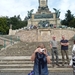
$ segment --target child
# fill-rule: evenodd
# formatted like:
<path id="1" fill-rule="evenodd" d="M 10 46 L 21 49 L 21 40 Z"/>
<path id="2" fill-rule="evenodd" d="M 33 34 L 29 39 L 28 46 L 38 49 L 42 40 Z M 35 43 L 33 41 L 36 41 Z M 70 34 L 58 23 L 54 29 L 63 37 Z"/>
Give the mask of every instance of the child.
<path id="1" fill-rule="evenodd" d="M 72 58 L 69 65 L 73 67 L 73 74 L 75 75 L 75 41 L 74 39 L 74 44 L 72 50 Z"/>

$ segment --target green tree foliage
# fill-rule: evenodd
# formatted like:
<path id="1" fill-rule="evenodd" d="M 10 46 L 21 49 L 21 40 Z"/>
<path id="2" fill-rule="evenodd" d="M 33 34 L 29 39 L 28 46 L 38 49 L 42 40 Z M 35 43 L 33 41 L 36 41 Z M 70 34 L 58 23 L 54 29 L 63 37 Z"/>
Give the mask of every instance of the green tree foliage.
<path id="1" fill-rule="evenodd" d="M 0 33 L 5 34 L 7 34 L 9 29 L 9 27 L 7 25 L 7 19 L 4 17 L 0 17 Z"/>
<path id="2" fill-rule="evenodd" d="M 75 26 L 75 23 L 74 19 L 75 19 L 73 15 L 72 15 L 70 10 L 69 9 L 65 15 L 65 19 L 61 21 L 61 24 L 64 25 L 69 26 L 67 27 L 75 27 L 74 24 Z M 72 24 L 71 25 L 71 23 L 72 23 Z"/>
<path id="3" fill-rule="evenodd" d="M 67 23 L 68 26 L 69 24 L 69 22 L 74 19 L 74 16 L 72 15 L 70 10 L 69 9 L 65 15 Z"/>
<path id="4" fill-rule="evenodd" d="M 27 21 L 24 20 L 22 21 L 19 14 L 17 17 L 16 15 L 13 17 L 8 18 L 7 16 L 5 17 L 0 17 L 0 33 L 7 34 L 8 34 L 10 26 L 11 23 L 12 25 L 12 29 L 15 29 L 13 30 L 17 29 L 22 28 L 26 26 L 27 26 Z"/>
<path id="5" fill-rule="evenodd" d="M 75 18 L 69 22 L 70 27 L 74 27 L 75 29 Z"/>
<path id="6" fill-rule="evenodd" d="M 20 17 L 20 15 L 16 16 L 18 17 L 15 16 L 10 18 L 9 22 L 10 22 L 11 25 L 12 23 L 12 28 L 15 29 L 23 28 L 23 27 L 27 26 L 27 25 L 26 21 L 22 21 Z"/>

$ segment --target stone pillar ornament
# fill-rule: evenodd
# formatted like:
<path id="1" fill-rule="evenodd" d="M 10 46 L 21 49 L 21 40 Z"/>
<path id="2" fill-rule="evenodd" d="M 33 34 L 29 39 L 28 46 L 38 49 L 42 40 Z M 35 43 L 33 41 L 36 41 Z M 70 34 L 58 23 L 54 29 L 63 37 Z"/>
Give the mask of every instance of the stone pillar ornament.
<path id="1" fill-rule="evenodd" d="M 39 0 L 39 7 L 46 7 L 47 5 L 47 0 Z"/>
<path id="2" fill-rule="evenodd" d="M 12 29 L 12 24 L 10 24 L 10 29 Z"/>

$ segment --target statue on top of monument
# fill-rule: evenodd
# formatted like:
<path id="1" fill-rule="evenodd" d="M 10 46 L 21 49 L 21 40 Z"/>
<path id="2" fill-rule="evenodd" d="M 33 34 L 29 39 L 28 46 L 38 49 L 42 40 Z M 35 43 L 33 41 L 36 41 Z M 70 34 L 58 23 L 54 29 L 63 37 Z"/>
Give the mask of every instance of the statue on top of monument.
<path id="1" fill-rule="evenodd" d="M 32 10 L 28 11 L 27 16 L 26 15 L 25 20 L 27 20 L 31 18 L 32 14 L 32 13 L 34 9 L 30 9 Z"/>
<path id="2" fill-rule="evenodd" d="M 56 16 L 58 19 L 60 16 L 60 14 L 61 12 L 55 8 L 52 8 L 55 10 Z"/>
<path id="3" fill-rule="evenodd" d="M 28 11 L 28 18 L 31 18 L 32 14 L 32 13 L 34 9 L 30 9 L 32 10 Z"/>
<path id="4" fill-rule="evenodd" d="M 48 9 L 47 2 L 47 0 L 39 0 L 39 8 L 42 10 Z"/>

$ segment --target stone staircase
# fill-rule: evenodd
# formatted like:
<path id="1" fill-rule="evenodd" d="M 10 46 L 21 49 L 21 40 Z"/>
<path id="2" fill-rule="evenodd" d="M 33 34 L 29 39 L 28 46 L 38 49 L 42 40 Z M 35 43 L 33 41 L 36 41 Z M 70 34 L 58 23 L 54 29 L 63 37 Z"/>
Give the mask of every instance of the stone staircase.
<path id="1" fill-rule="evenodd" d="M 29 71 L 33 70 L 33 65 L 35 63 L 30 60 L 30 56 L 0 56 L 0 72 L 31 72 Z M 52 64 L 48 64 L 48 68 L 49 72 L 60 72 L 58 71 L 63 72 L 72 72 L 72 68 L 68 68 L 66 63 L 65 62 L 65 67 L 62 67 L 61 64 L 61 56 L 59 57 L 60 59 L 59 58 L 60 66 L 61 67 L 59 67 L 55 65 L 54 69 L 52 66 Z"/>
<path id="2" fill-rule="evenodd" d="M 15 44 L 0 51 L 0 72 L 30 72 L 33 68 L 33 63 L 35 63 L 31 61 L 30 58 L 31 55 L 36 48 L 39 44 L 40 43 L 42 42 L 29 42 L 31 43 L 25 42 L 19 42 Z M 52 64 L 48 64 L 48 68 L 49 72 L 60 72 L 58 71 L 63 72 L 67 72 L 68 70 L 68 72 L 72 71 L 72 68 L 68 68 L 68 66 L 65 62 L 65 67 L 61 66 L 62 61 L 61 60 L 60 45 L 59 43 L 58 54 L 59 52 L 59 59 L 60 67 L 59 67 L 55 65 L 54 69 L 52 66 Z M 43 42 L 45 45 L 49 53 L 51 54 L 50 47 L 49 46 L 49 42 Z M 71 59 L 71 48 L 70 46 L 69 52 L 69 56 Z M 51 58 L 51 55 L 50 56 Z"/>
<path id="3" fill-rule="evenodd" d="M 50 45 L 50 43 L 48 42 L 21 42 L 20 40 L 20 42 L 13 44 L 13 45 L 6 48 L 2 50 L 0 50 L 0 56 L 31 56 L 31 55 L 40 43 L 44 43 L 46 47 L 49 54 L 51 54 Z M 69 55 L 73 54 L 72 53 L 71 50 L 72 52 L 72 47 L 73 43 L 70 43 L 69 48 Z M 61 55 L 60 44 L 58 41 L 58 54 Z"/>

